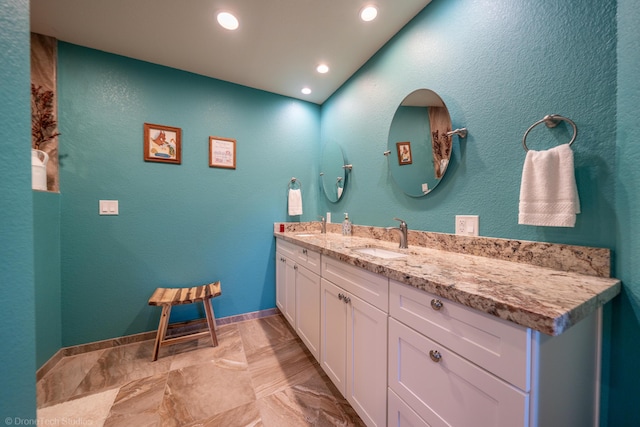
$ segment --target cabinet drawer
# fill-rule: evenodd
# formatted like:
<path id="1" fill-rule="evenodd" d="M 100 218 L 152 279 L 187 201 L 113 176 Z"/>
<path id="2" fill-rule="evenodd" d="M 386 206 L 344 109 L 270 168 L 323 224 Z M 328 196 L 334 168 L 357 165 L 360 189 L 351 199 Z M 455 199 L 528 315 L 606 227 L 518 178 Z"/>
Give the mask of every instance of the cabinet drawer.
<path id="1" fill-rule="evenodd" d="M 285 241 L 281 239 L 276 239 L 276 251 L 292 259 L 296 258 L 296 253 L 299 247 L 289 242 Z"/>
<path id="2" fill-rule="evenodd" d="M 323 257 L 321 262 L 322 266 L 321 276 L 381 310 L 388 314 L 389 289 L 388 282 L 388 278 L 328 257 Z"/>
<path id="3" fill-rule="evenodd" d="M 415 331 L 393 319 L 389 319 L 389 387 L 431 426 L 480 426 L 503 427 L 528 426 L 529 395 L 466 360 L 447 348 L 419 334 Z M 437 351 L 441 357 L 438 362 L 432 360 L 430 352 Z"/>
<path id="4" fill-rule="evenodd" d="M 421 419 L 415 411 L 414 411 L 390 389 L 388 389 L 388 418 L 387 427 L 431 427 L 425 421 Z"/>
<path id="5" fill-rule="evenodd" d="M 320 253 L 307 249 L 286 241 L 280 239 L 276 239 L 276 251 L 289 258 L 300 265 L 302 265 L 313 273 L 320 274 L 320 263 L 321 257 Z"/>
<path id="6" fill-rule="evenodd" d="M 494 317 L 426 292 L 392 280 L 390 284 L 390 315 L 424 335 L 527 392 L 530 390 L 531 366 L 531 330 Z M 442 305 L 438 309 L 436 301 L 440 301 Z"/>

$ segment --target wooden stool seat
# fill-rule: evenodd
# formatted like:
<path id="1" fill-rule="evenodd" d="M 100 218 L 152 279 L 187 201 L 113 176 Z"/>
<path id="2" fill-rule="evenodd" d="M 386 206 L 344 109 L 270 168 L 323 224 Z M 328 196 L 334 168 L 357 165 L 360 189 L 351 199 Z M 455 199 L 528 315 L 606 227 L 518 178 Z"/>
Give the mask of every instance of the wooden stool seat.
<path id="1" fill-rule="evenodd" d="M 156 361 L 161 346 L 175 344 L 200 338 L 210 335 L 215 348 L 218 344 L 215 329 L 215 319 L 210 300 L 215 297 L 221 295 L 221 286 L 219 281 L 214 283 L 188 288 L 157 288 L 149 299 L 148 304 L 154 306 L 162 306 L 162 312 L 156 337 L 152 360 Z M 208 323 L 208 330 L 189 333 L 174 337 L 167 337 L 167 330 L 173 327 L 184 325 L 184 323 L 179 323 L 169 324 L 171 307 L 177 305 L 197 303 L 202 301 L 205 311 L 205 318 L 187 323 Z"/>

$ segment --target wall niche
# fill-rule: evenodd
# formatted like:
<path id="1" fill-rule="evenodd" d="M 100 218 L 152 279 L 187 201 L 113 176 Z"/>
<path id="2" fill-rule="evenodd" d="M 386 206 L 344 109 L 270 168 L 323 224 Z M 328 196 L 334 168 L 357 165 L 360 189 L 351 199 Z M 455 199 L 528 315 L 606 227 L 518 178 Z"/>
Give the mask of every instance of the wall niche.
<path id="1" fill-rule="evenodd" d="M 53 120 L 57 121 L 57 80 L 56 76 L 57 60 L 57 39 L 35 33 L 31 33 L 30 41 L 31 41 L 30 55 L 31 59 L 31 81 L 32 87 L 41 88 L 41 92 L 48 91 L 53 92 Z M 55 192 L 59 192 L 59 173 L 58 138 L 57 136 L 39 145 L 39 149 L 45 152 L 49 157 L 47 165 L 47 191 Z M 32 96 L 32 114 L 33 112 L 33 94 Z M 52 132 L 57 132 L 57 125 Z"/>

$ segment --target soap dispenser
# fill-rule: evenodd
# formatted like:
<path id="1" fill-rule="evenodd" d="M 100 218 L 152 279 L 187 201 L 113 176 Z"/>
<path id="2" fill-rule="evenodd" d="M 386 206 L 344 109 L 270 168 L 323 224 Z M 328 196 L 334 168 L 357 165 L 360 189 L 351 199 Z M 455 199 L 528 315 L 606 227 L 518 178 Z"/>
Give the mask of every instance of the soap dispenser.
<path id="1" fill-rule="evenodd" d="M 342 224 L 342 234 L 346 236 L 350 236 L 351 234 L 352 229 L 352 225 L 349 219 L 348 214 L 349 213 L 345 213 L 345 218 Z"/>

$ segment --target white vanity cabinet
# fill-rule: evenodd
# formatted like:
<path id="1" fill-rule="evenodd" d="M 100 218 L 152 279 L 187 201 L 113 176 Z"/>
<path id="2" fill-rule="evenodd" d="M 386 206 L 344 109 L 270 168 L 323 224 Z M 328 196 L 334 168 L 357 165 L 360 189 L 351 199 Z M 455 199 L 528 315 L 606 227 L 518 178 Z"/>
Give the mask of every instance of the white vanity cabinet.
<path id="1" fill-rule="evenodd" d="M 320 254 L 279 239 L 276 242 L 276 302 L 277 306 L 316 359 L 319 360 L 320 342 Z"/>
<path id="2" fill-rule="evenodd" d="M 368 426 L 385 426 L 387 417 L 386 413 L 387 363 L 387 335 L 388 279 L 384 277 L 330 258 L 323 257 L 321 276 L 321 349 L 320 364 L 332 381 Z"/>
<path id="3" fill-rule="evenodd" d="M 594 315 L 580 322 L 560 336 L 551 337 L 477 311 L 398 282 L 390 280 L 389 333 L 388 426 L 478 426 L 507 427 L 524 426 L 539 427 L 596 426 L 598 421 L 599 335 L 599 315 Z"/>

